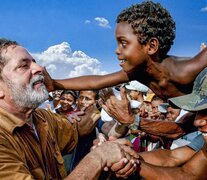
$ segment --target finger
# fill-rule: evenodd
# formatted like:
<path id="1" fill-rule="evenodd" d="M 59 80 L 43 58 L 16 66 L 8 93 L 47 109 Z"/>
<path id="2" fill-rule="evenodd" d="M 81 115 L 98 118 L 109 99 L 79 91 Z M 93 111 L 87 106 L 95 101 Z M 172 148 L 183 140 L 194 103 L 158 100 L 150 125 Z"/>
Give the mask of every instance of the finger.
<path id="1" fill-rule="evenodd" d="M 128 163 L 123 169 L 117 172 L 116 173 L 116 177 L 121 178 L 126 178 L 132 174 L 132 173 L 136 171 L 137 167 L 137 165 L 135 164 Z"/>
<path id="2" fill-rule="evenodd" d="M 121 89 L 120 87 L 120 95 L 122 100 L 127 100 L 128 101 L 126 90 L 123 86 Z"/>
<path id="3" fill-rule="evenodd" d="M 81 116 L 85 114 L 85 112 L 81 110 L 82 111 L 79 111 L 73 114 L 73 116 L 77 116 L 75 117 Z"/>
<path id="4" fill-rule="evenodd" d="M 74 121 L 74 120 L 80 122 L 81 120 L 81 118 L 75 114 L 70 118 Z"/>
<path id="5" fill-rule="evenodd" d="M 121 139 L 117 139 L 115 142 L 120 144 L 125 145 L 132 147 L 133 147 L 133 144 L 128 140 L 124 138 L 119 138 Z"/>
<path id="6" fill-rule="evenodd" d="M 111 114 L 107 111 L 109 111 L 108 107 L 104 104 L 103 103 L 102 107 L 106 112 L 109 116 Z"/>
<path id="7" fill-rule="evenodd" d="M 131 148 L 132 147 L 126 146 L 121 146 L 124 151 L 131 156 L 137 159 L 139 158 L 139 157 L 138 153 Z"/>
<path id="8" fill-rule="evenodd" d="M 81 110 L 81 111 L 85 111 L 86 109 L 86 107 L 82 107 Z"/>
<path id="9" fill-rule="evenodd" d="M 113 141 L 117 140 L 117 137 L 111 136 L 109 136 L 108 139 L 109 141 Z"/>
<path id="10" fill-rule="evenodd" d="M 110 169 L 108 167 L 104 167 L 104 171 L 108 172 L 107 171 Z"/>
<path id="11" fill-rule="evenodd" d="M 114 109 L 114 104 L 111 102 L 114 100 L 108 99 L 105 103 L 106 108 L 107 106 L 107 111 L 109 114 L 113 114 L 115 107 Z"/>
<path id="12" fill-rule="evenodd" d="M 115 163 L 111 166 L 111 170 L 114 172 L 116 172 L 125 167 L 127 162 L 129 161 L 125 158 L 122 158 L 119 162 Z"/>
<path id="13" fill-rule="evenodd" d="M 73 124 L 75 121 L 74 120 L 70 118 L 71 119 L 67 119 Z"/>

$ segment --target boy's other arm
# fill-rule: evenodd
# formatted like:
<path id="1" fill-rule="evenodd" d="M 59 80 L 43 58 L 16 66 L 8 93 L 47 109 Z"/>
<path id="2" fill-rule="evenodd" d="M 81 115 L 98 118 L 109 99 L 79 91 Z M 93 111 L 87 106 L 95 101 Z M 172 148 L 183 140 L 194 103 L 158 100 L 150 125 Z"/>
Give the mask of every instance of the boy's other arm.
<path id="1" fill-rule="evenodd" d="M 128 81 L 128 77 L 127 73 L 122 70 L 114 73 L 103 75 L 94 75 L 82 76 L 73 78 L 57 80 L 57 79 L 52 80 L 52 88 L 50 88 L 50 91 L 57 89 L 61 89 L 80 90 L 97 89 L 101 89 L 107 87 L 114 86 L 118 84 L 123 83 Z"/>
<path id="2" fill-rule="evenodd" d="M 179 83 L 184 84 L 188 84 L 194 81 L 194 80 L 200 71 L 201 72 L 206 66 L 207 68 L 207 48 L 206 48 L 202 50 L 202 51 L 192 58 L 189 58 L 185 60 L 182 60 L 178 58 L 173 57 L 175 61 L 174 60 L 174 64 L 175 68 L 173 68 L 173 75 L 177 80 Z"/>

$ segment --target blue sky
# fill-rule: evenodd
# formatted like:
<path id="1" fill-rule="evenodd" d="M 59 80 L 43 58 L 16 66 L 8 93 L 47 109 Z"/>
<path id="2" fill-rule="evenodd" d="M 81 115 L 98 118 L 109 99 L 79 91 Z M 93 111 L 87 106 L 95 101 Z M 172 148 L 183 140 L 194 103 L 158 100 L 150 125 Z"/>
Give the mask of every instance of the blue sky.
<path id="1" fill-rule="evenodd" d="M 80 50 L 88 56 L 97 60 L 101 63 L 100 71 L 112 72 L 120 69 L 115 53 L 116 43 L 114 33 L 116 24 L 115 23 L 116 16 L 125 8 L 135 3 L 142 2 L 138 0 L 17 0 L 8 0 L 6 1 L 1 1 L 0 10 L 0 22 L 1 26 L 0 31 L 0 36 L 15 40 L 24 46 L 32 53 L 41 53 L 50 47 L 64 42 L 68 42 L 72 51 Z M 192 56 L 199 52 L 201 42 L 207 43 L 207 0 L 157 0 L 154 2 L 160 2 L 163 6 L 169 10 L 176 23 L 176 39 L 170 53 L 171 54 L 182 56 Z M 100 24 L 104 18 L 105 21 Z M 75 64 L 73 68 L 75 69 Z"/>

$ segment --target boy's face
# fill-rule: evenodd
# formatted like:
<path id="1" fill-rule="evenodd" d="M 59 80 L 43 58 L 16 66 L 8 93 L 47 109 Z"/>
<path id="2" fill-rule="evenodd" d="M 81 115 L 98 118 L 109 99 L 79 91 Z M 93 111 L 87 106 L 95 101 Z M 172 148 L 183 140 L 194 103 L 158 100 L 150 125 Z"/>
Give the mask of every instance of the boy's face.
<path id="1" fill-rule="evenodd" d="M 117 24 L 115 33 L 118 46 L 116 50 L 116 52 L 117 56 L 121 63 L 120 64 L 124 71 L 128 72 L 142 64 L 149 58 L 147 48 L 145 45 L 141 45 L 138 41 L 137 39 L 137 35 L 135 35 L 131 26 L 131 25 L 126 22 L 121 22 Z"/>

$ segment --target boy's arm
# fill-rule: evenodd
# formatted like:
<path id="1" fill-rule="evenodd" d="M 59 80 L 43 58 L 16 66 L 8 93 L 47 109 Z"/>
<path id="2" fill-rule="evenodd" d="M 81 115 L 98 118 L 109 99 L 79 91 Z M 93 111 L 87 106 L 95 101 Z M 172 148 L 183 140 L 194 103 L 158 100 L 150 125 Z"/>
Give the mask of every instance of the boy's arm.
<path id="1" fill-rule="evenodd" d="M 202 51 L 192 58 L 189 58 L 185 60 L 180 60 L 179 58 L 175 58 L 174 56 L 175 61 L 175 65 L 174 63 L 175 68 L 173 68 L 173 76 L 177 82 L 181 83 L 182 84 L 188 84 L 194 81 L 194 80 L 200 71 L 201 72 L 206 66 L 207 68 L 207 48 L 204 48 Z"/>
<path id="2" fill-rule="evenodd" d="M 99 89 L 116 85 L 122 83 L 129 81 L 127 73 L 122 70 L 114 73 L 103 75 L 94 75 L 82 76 L 73 78 L 63 79 L 52 79 L 45 69 L 44 73 L 45 79 L 45 83 L 48 90 L 48 91 L 52 91 L 58 89 L 62 89 L 79 90 L 98 89 Z"/>

